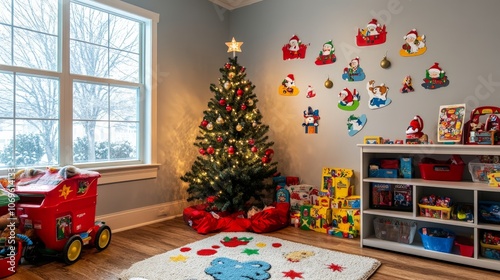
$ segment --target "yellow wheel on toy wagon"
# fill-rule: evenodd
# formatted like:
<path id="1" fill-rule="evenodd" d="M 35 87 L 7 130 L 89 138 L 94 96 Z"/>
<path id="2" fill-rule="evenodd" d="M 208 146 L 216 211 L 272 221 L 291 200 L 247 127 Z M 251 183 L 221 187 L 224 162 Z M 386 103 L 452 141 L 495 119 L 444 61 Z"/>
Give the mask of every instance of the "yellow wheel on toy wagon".
<path id="1" fill-rule="evenodd" d="M 70 264 L 72 264 L 78 260 L 81 254 L 82 249 L 83 245 L 83 241 L 81 237 L 77 235 L 73 235 L 75 236 L 70 237 L 68 241 L 66 243 L 64 248 L 63 253 L 64 262 L 69 265 Z"/>
<path id="2" fill-rule="evenodd" d="M 100 227 L 95 236 L 95 239 L 94 246 L 98 249 L 96 250 L 101 251 L 105 249 L 109 246 L 111 239 L 111 230 L 109 226 L 105 225 L 104 225 Z"/>

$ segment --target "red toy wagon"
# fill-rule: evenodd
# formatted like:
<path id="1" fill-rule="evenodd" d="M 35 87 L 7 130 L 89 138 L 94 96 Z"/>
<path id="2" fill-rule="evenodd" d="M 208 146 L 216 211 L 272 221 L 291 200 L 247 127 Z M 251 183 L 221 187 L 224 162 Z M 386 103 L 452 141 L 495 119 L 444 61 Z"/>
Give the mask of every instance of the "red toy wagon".
<path id="1" fill-rule="evenodd" d="M 38 255 L 62 256 L 66 264 L 72 264 L 79 259 L 83 246 L 90 244 L 100 251 L 108 247 L 111 240 L 111 229 L 102 222 L 95 222 L 97 190 L 97 184 L 100 174 L 96 172 L 80 170 L 70 166 L 59 169 L 47 169 L 47 171 L 33 170 L 26 175 L 26 171 L 15 184 L 15 192 L 20 198 L 16 206 L 17 216 L 20 220 L 20 230 L 34 229 L 36 237 L 33 250 L 25 251 L 24 257 L 30 261 L 34 261 Z"/>

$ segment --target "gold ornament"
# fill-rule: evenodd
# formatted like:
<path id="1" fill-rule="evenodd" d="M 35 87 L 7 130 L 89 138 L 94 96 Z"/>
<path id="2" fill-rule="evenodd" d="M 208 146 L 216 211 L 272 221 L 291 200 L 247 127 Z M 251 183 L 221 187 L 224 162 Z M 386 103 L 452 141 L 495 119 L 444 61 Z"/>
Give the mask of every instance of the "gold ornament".
<path id="1" fill-rule="evenodd" d="M 241 124 L 237 124 L 236 129 L 238 131 L 242 131 L 243 127 Z"/>
<path id="2" fill-rule="evenodd" d="M 213 130 L 213 125 L 211 122 L 207 124 L 207 128 L 209 131 Z"/>
<path id="3" fill-rule="evenodd" d="M 220 116 L 216 119 L 216 123 L 219 124 L 223 124 L 224 122 L 223 118 L 219 115 Z"/>
<path id="4" fill-rule="evenodd" d="M 229 79 L 233 79 L 235 75 L 235 73 L 233 72 L 229 72 L 228 75 Z"/>
<path id="5" fill-rule="evenodd" d="M 325 87 L 329 89 L 333 87 L 333 83 L 328 77 L 324 84 Z"/>
<path id="6" fill-rule="evenodd" d="M 391 62 L 387 59 L 387 53 L 383 58 L 380 63 L 380 66 L 384 69 L 386 69 L 390 67 L 391 66 Z"/>
<path id="7" fill-rule="evenodd" d="M 232 87 L 231 86 L 230 82 L 225 82 L 224 84 L 224 88 L 227 90 L 228 90 Z"/>

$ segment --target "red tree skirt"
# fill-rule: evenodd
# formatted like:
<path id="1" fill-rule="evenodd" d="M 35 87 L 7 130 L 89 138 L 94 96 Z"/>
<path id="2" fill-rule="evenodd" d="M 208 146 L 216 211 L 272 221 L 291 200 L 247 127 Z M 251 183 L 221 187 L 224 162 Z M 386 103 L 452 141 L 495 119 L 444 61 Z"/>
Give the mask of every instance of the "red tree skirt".
<path id="1" fill-rule="evenodd" d="M 184 221 L 200 234 L 206 234 L 214 232 L 238 232 L 249 231 L 259 233 L 263 233 L 275 231 L 285 227 L 289 225 L 289 213 L 290 203 L 277 203 L 274 208 L 269 208 L 257 213 L 250 218 L 243 218 L 246 214 L 243 212 L 231 213 L 231 214 L 222 212 L 216 213 L 207 212 L 206 209 L 207 205 L 203 204 L 191 206 L 184 209 L 183 214 Z"/>

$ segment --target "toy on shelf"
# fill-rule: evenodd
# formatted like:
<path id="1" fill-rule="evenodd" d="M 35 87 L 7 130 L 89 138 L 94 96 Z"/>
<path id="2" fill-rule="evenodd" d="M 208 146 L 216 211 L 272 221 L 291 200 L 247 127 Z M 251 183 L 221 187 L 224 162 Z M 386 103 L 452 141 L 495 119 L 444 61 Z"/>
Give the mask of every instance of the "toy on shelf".
<path id="1" fill-rule="evenodd" d="M 475 109 L 471 111 L 470 120 L 465 124 L 464 129 L 464 143 L 472 145 L 500 145 L 500 136 L 498 131 L 500 130 L 500 108 L 492 106 L 482 106 Z"/>
<path id="2" fill-rule="evenodd" d="M 424 123 L 422 119 L 419 115 L 416 115 L 410 122 L 410 124 L 407 129 L 406 132 L 406 143 L 409 144 L 427 144 L 428 142 L 428 137 L 427 135 L 423 133 Z"/>
<path id="3" fill-rule="evenodd" d="M 455 143 L 460 143 L 462 139 L 464 125 L 464 121 L 466 108 L 466 104 L 457 104 L 453 105 L 446 105 L 440 106 L 438 122 L 438 127 L 437 132 L 438 142 Z"/>

